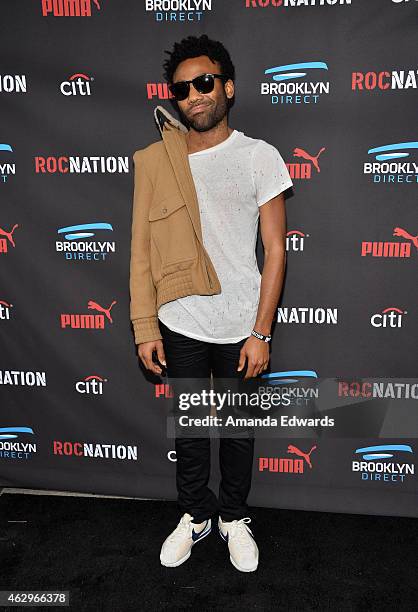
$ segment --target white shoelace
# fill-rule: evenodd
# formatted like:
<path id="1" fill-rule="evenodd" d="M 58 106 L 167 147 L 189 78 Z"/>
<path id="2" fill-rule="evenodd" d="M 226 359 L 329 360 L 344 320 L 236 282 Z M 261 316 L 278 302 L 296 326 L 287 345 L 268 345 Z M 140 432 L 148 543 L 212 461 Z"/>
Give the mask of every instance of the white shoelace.
<path id="1" fill-rule="evenodd" d="M 246 525 L 251 522 L 251 517 L 246 517 L 239 520 L 232 521 L 232 525 L 228 528 L 229 538 L 232 539 L 236 539 L 239 544 L 244 547 L 249 548 L 253 547 L 252 537 L 248 534 L 252 534 L 251 530 Z"/>
<path id="2" fill-rule="evenodd" d="M 169 541 L 172 542 L 183 539 L 186 534 L 191 535 L 191 523 L 194 517 L 189 515 L 188 517 L 185 513 L 182 517 L 177 527 L 169 537 Z"/>

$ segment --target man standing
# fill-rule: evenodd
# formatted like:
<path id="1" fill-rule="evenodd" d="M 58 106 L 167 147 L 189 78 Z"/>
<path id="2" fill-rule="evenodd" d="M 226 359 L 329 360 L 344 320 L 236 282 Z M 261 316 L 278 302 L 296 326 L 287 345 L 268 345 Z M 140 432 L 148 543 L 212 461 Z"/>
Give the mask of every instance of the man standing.
<path id="1" fill-rule="evenodd" d="M 285 241 L 286 227 L 284 191 L 293 184 L 283 160 L 276 147 L 260 139 L 254 139 L 228 126 L 228 114 L 234 98 L 235 70 L 228 52 L 221 43 L 204 36 L 190 36 L 176 44 L 164 64 L 165 76 L 183 122 L 189 128 L 186 137 L 188 161 L 197 193 L 203 241 L 221 285 L 221 291 L 210 295 L 190 292 L 161 304 L 158 309 L 159 338 L 138 344 L 138 354 L 145 367 L 159 375 L 163 370 L 151 359 L 155 350 L 160 363 L 167 367 L 168 377 L 212 378 L 256 377 L 268 367 L 270 331 L 282 288 L 286 259 Z M 161 564 L 170 567 L 178 566 L 190 557 L 192 546 L 210 533 L 214 515 L 219 513 L 218 526 L 220 536 L 227 542 L 232 564 L 240 571 L 249 572 L 257 570 L 259 551 L 251 530 L 246 500 L 250 491 L 254 448 L 254 437 L 221 437 L 219 454 L 221 475 L 219 498 L 207 487 L 210 474 L 210 438 L 176 437 L 176 479 L 179 506 L 183 514 L 177 526 L 163 543 L 160 556 Z M 262 276 L 258 269 L 255 251 L 259 218 L 265 257 Z M 134 280 L 136 267 L 133 255 L 131 261 L 131 284 Z"/>

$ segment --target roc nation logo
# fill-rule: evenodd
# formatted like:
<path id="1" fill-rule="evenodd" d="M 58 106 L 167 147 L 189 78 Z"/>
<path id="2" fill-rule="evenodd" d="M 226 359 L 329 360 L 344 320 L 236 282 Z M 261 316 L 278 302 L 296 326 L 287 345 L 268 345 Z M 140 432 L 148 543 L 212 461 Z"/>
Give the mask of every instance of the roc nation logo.
<path id="1" fill-rule="evenodd" d="M 10 231 L 5 230 L 5 229 L 0 227 L 0 255 L 8 253 L 8 250 L 11 245 L 14 249 L 16 245 L 13 236 L 14 232 L 19 225 L 15 224 Z"/>
<path id="2" fill-rule="evenodd" d="M 305 239 L 309 237 L 309 234 L 305 234 L 304 232 L 297 230 L 292 230 L 287 232 L 286 237 L 286 251 L 291 252 L 300 252 L 304 251 Z"/>
<path id="3" fill-rule="evenodd" d="M 53 16 L 58 17 L 90 17 L 92 14 L 92 5 L 94 5 L 98 11 L 100 8 L 99 0 L 42 0 L 41 3 L 43 17 Z"/>
<path id="4" fill-rule="evenodd" d="M 320 100 L 320 96 L 329 94 L 330 88 L 329 81 L 321 78 L 322 71 L 327 71 L 328 67 L 326 63 L 321 61 L 311 61 L 277 66 L 266 69 L 264 73 L 271 76 L 272 81 L 262 82 L 260 89 L 261 95 L 266 95 L 270 96 L 270 102 L 275 105 L 278 104 L 288 105 L 297 104 L 317 104 Z M 308 77 L 306 80 L 298 81 L 304 77 Z"/>
<path id="5" fill-rule="evenodd" d="M 318 324 L 323 325 L 338 324 L 338 308 L 332 308 L 328 307 L 324 308 L 320 307 L 295 307 L 291 308 L 287 307 L 279 307 L 277 311 L 277 322 L 281 324 Z"/>
<path id="6" fill-rule="evenodd" d="M 138 447 L 134 445 L 128 445 L 109 443 L 91 443 L 53 440 L 53 454 L 67 457 L 71 456 L 78 457 L 105 459 L 129 460 L 138 461 Z"/>
<path id="7" fill-rule="evenodd" d="M 107 309 L 96 302 L 90 300 L 88 303 L 88 309 L 99 311 L 99 314 L 67 313 L 62 313 L 60 316 L 60 325 L 62 329 L 75 329 L 104 330 L 106 320 L 111 323 L 114 323 L 111 314 L 111 309 L 117 302 L 113 301 Z"/>
<path id="8" fill-rule="evenodd" d="M 57 230 L 58 234 L 64 234 L 65 241 L 56 241 L 56 251 L 63 254 L 65 260 L 78 261 L 105 261 L 109 255 L 116 252 L 115 241 L 95 240 L 86 240 L 91 237 L 94 237 L 96 232 L 113 232 L 113 226 L 108 223 L 98 222 L 64 227 Z"/>
<path id="9" fill-rule="evenodd" d="M 352 75 L 351 89 L 361 91 L 372 91 L 376 89 L 384 91 L 402 89 L 400 90 L 411 89 L 417 89 L 417 78 L 418 72 L 415 68 L 408 70 L 381 71 L 377 72 L 370 71 L 368 72 L 353 72 Z"/>
<path id="10" fill-rule="evenodd" d="M 12 145 L 5 143 L 0 143 L 0 182 L 6 183 L 9 177 L 16 174 L 16 164 L 13 162 L 7 160 L 7 153 L 13 153 Z"/>
<path id="11" fill-rule="evenodd" d="M 412 248 L 414 255 L 418 249 L 418 235 L 413 235 L 405 229 L 396 226 L 393 230 L 393 236 L 394 236 L 406 239 L 407 240 L 397 242 L 393 241 L 363 241 L 361 244 L 361 257 L 393 258 L 410 258 Z"/>
<path id="12" fill-rule="evenodd" d="M 81 394 L 94 395 L 103 395 L 103 386 L 108 380 L 97 375 L 90 375 L 79 381 L 75 382 L 75 388 L 77 392 Z"/>
<path id="13" fill-rule="evenodd" d="M 379 328 L 401 328 L 403 321 L 403 316 L 408 312 L 396 307 L 389 307 L 384 309 L 381 313 L 377 313 L 371 316 L 370 320 L 370 324 L 374 327 Z"/>
<path id="14" fill-rule="evenodd" d="M 35 174 L 54 174 L 58 173 L 65 174 L 90 174 L 107 173 L 111 174 L 122 173 L 129 173 L 129 158 L 126 156 L 106 156 L 86 156 L 82 157 L 76 156 L 49 156 L 48 157 L 38 156 L 34 157 L 35 165 Z"/>
<path id="15" fill-rule="evenodd" d="M 338 397 L 367 398 L 376 398 L 407 399 L 411 399 L 418 400 L 418 383 L 403 382 L 401 379 L 394 382 L 390 380 L 381 380 L 383 381 L 369 380 L 365 381 L 361 380 L 356 380 L 346 381 L 338 380 Z"/>
<path id="16" fill-rule="evenodd" d="M 354 454 L 361 454 L 363 460 L 352 460 L 352 472 L 358 473 L 363 481 L 393 482 L 403 483 L 407 477 L 414 475 L 415 471 L 414 463 L 406 461 L 413 452 L 410 445 L 400 444 L 388 444 L 365 447 L 356 449 Z"/>
<path id="17" fill-rule="evenodd" d="M 368 150 L 368 154 L 373 157 L 377 161 L 369 162 L 365 162 L 363 171 L 365 175 L 370 175 L 374 183 L 418 183 L 418 165 L 414 158 L 411 158 L 411 154 L 415 154 L 418 147 L 418 141 L 411 141 L 393 144 L 389 144 L 372 148 Z M 397 161 L 405 158 L 409 158 L 405 162 Z"/>
<path id="18" fill-rule="evenodd" d="M 63 95 L 68 96 L 91 96 L 91 90 L 90 83 L 95 79 L 93 78 L 81 73 L 76 73 L 69 77 L 68 81 L 63 81 L 60 85 L 60 91 Z"/>
<path id="19" fill-rule="evenodd" d="M 268 471 L 269 472 L 295 474 L 303 474 L 307 466 L 310 470 L 312 469 L 311 454 L 318 447 L 314 444 L 308 452 L 305 452 L 293 445 L 289 445 L 286 453 L 295 455 L 295 458 L 277 457 L 259 457 L 258 463 L 260 472 Z"/>
<path id="20" fill-rule="evenodd" d="M 333 7 L 345 5 L 351 5 L 352 0 L 245 0 L 245 8 L 270 8 L 275 9 L 292 8 L 313 7 L 320 8 L 324 6 L 333 6 Z M 403 0 L 391 0 L 395 2 Z"/>
<path id="21" fill-rule="evenodd" d="M 42 371 L 32 371 L 10 370 L 0 370 L 0 385 L 23 386 L 38 387 L 47 386 L 46 376 L 46 372 Z"/>
<path id="22" fill-rule="evenodd" d="M 34 435 L 33 429 L 29 427 L 2 427 L 0 430 L 0 459 L 19 460 L 29 460 L 37 451 L 37 445 L 31 441 L 30 437 Z"/>
<path id="23" fill-rule="evenodd" d="M 3 300 L 0 300 L 0 321 L 10 320 L 11 308 L 13 308 L 13 304 L 7 302 Z"/>
<path id="24" fill-rule="evenodd" d="M 5 94 L 10 93 L 27 93 L 27 88 L 26 75 L 0 75 L 0 92 Z"/>
<path id="25" fill-rule="evenodd" d="M 326 150 L 323 146 L 316 155 L 312 154 L 301 148 L 295 148 L 293 152 L 293 157 L 300 158 L 306 160 L 305 162 L 292 162 L 286 164 L 291 178 L 297 180 L 311 180 L 313 172 L 316 174 L 320 172 L 319 156 Z"/>

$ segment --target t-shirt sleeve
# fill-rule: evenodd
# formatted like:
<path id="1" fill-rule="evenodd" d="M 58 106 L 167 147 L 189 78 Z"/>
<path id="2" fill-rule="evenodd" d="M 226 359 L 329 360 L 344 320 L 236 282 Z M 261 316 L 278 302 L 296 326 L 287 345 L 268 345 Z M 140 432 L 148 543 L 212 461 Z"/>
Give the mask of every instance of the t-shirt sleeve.
<path id="1" fill-rule="evenodd" d="M 253 178 L 256 196 L 257 205 L 260 207 L 274 197 L 278 195 L 288 188 L 293 185 L 292 181 L 285 163 L 278 149 L 269 143 L 262 141 L 254 148 L 252 162 Z"/>

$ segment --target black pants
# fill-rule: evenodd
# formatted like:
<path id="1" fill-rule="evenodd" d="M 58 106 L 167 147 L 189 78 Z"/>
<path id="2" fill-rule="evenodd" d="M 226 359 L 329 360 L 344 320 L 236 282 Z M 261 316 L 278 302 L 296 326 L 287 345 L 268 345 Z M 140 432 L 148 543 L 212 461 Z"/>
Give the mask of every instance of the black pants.
<path id="1" fill-rule="evenodd" d="M 195 523 L 200 523 L 219 512 L 223 520 L 230 521 L 247 516 L 248 512 L 246 501 L 251 487 L 252 469 L 254 450 L 254 437 L 237 438 L 229 437 L 219 437 L 219 458 L 221 477 L 219 489 L 219 501 L 208 485 L 210 470 L 210 437 L 198 438 L 176 437 L 175 446 L 177 460 L 176 479 L 179 506 L 182 513 L 187 512 L 193 516 Z M 236 343 L 218 344 L 194 339 L 173 331 L 159 320 L 166 360 L 168 378 L 210 378 L 211 371 L 215 382 L 216 377 L 229 378 L 244 377 L 246 366 L 239 373 L 237 370 L 240 351 L 247 338 Z"/>

